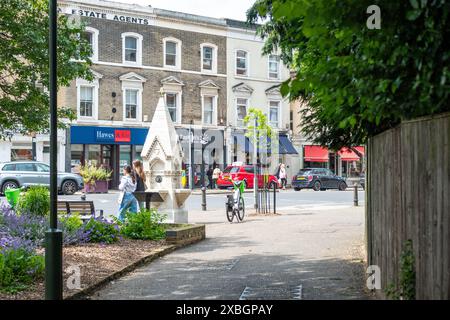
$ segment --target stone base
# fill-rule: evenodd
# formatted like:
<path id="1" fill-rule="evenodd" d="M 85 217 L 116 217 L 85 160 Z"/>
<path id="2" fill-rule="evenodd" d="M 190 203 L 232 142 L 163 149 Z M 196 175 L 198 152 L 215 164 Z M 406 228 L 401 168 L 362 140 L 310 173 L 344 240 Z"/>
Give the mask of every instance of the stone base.
<path id="1" fill-rule="evenodd" d="M 166 218 L 164 222 L 169 223 L 188 223 L 188 211 L 184 208 L 170 209 L 162 208 L 158 208 L 158 213 L 166 215 Z"/>

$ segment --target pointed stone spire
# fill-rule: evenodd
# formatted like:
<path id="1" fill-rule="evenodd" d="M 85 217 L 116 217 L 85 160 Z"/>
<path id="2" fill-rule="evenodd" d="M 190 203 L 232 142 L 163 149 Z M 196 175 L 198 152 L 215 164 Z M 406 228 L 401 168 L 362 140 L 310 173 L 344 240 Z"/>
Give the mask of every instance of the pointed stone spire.
<path id="1" fill-rule="evenodd" d="M 161 87 L 159 100 L 151 122 L 151 126 L 144 145 L 141 155 L 144 158 L 148 158 L 155 143 L 159 142 L 163 150 L 166 157 L 173 157 L 175 152 L 179 152 L 178 147 L 178 137 L 172 119 L 165 102 L 165 93 L 163 88 Z"/>

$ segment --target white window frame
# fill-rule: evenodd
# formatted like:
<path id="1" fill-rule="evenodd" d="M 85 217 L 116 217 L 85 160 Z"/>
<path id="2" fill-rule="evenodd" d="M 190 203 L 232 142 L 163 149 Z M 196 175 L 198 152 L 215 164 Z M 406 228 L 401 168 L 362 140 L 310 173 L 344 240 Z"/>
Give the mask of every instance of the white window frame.
<path id="1" fill-rule="evenodd" d="M 218 52 L 218 46 L 211 43 L 203 43 L 200 45 L 201 51 L 201 57 L 200 66 L 201 72 L 206 73 L 218 74 L 217 73 L 217 66 L 218 60 L 217 62 Z M 203 66 L 204 53 L 203 51 L 204 47 L 208 47 L 212 48 L 212 70 L 204 69 Z"/>
<path id="2" fill-rule="evenodd" d="M 174 121 L 174 123 L 179 124 L 181 124 L 182 110 L 182 104 L 181 106 L 182 98 L 182 91 L 170 90 L 172 91 L 165 91 L 165 95 L 164 97 L 166 106 L 167 104 L 167 94 L 175 94 L 176 96 L 176 121 Z"/>
<path id="3" fill-rule="evenodd" d="M 98 44 L 99 30 L 96 29 L 91 27 L 86 27 L 84 32 L 89 33 L 92 35 L 92 43 L 91 48 L 92 46 L 92 54 L 90 58 L 92 62 L 97 62 L 98 60 L 99 53 L 98 50 L 99 46 Z"/>
<path id="4" fill-rule="evenodd" d="M 178 39 L 172 37 L 168 37 L 163 39 L 163 66 L 166 68 L 172 69 L 181 70 L 182 52 L 182 41 Z M 166 64 L 166 43 L 168 42 L 172 42 L 176 43 L 176 54 L 175 61 L 176 65 L 175 66 L 169 65 Z"/>
<path id="5" fill-rule="evenodd" d="M 243 49 L 236 49 L 235 52 L 234 58 L 235 58 L 234 62 L 235 66 L 234 71 L 235 69 L 235 76 L 238 77 L 249 77 L 250 75 L 250 55 L 248 51 Z M 237 66 L 237 58 L 238 60 L 237 53 L 240 51 L 245 52 L 246 54 L 246 74 L 238 74 L 237 71 L 238 67 Z"/>
<path id="6" fill-rule="evenodd" d="M 98 120 L 98 116 L 99 94 L 99 77 L 96 77 L 91 83 L 87 80 L 78 78 L 76 81 L 77 97 L 77 119 L 80 120 Z M 81 116 L 80 111 L 80 99 L 81 87 L 92 87 L 93 89 L 93 98 L 92 115 L 91 117 Z"/>
<path id="7" fill-rule="evenodd" d="M 237 117 L 239 116 L 238 109 L 238 99 L 245 99 L 246 101 L 246 116 L 248 113 L 248 111 L 250 103 L 250 99 L 247 97 L 236 97 L 234 102 L 235 108 L 234 106 L 235 112 L 235 124 L 237 127 L 241 127 L 245 125 L 243 123 L 241 124 L 239 123 L 240 119 Z M 242 120 L 243 122 L 243 119 Z"/>
<path id="8" fill-rule="evenodd" d="M 138 86 L 133 86 L 129 84 L 126 85 L 122 87 L 123 95 L 123 121 L 130 122 L 141 122 L 142 120 L 142 88 L 136 87 Z M 137 102 L 136 115 L 136 119 L 126 117 L 127 113 L 126 112 L 126 93 L 128 90 L 132 90 L 137 92 Z"/>
<path id="9" fill-rule="evenodd" d="M 217 126 L 217 107 L 218 95 L 205 94 L 201 94 L 202 117 L 202 124 L 208 126 Z M 204 118 L 205 112 L 205 97 L 212 98 L 212 108 L 213 106 L 212 115 L 212 123 L 205 123 L 205 116 Z"/>
<path id="10" fill-rule="evenodd" d="M 133 66 L 142 66 L 142 47 L 143 37 L 141 34 L 130 32 L 126 32 L 121 34 L 122 40 L 122 62 L 124 65 Z M 130 61 L 126 61 L 125 58 L 125 39 L 128 37 L 132 37 L 136 39 L 137 45 L 136 62 Z"/>
<path id="11" fill-rule="evenodd" d="M 274 128 L 281 128 L 281 107 L 282 101 L 277 99 L 270 99 L 268 102 L 268 120 L 270 125 Z M 278 123 L 275 127 L 270 120 L 270 109 L 272 108 L 271 103 L 271 102 L 275 102 L 278 103 Z"/>
<path id="12" fill-rule="evenodd" d="M 269 54 L 267 60 L 268 71 L 267 75 L 268 79 L 273 80 L 278 80 L 280 79 L 281 67 L 280 69 L 281 60 L 279 55 L 275 54 Z M 274 56 L 278 57 L 278 64 L 277 73 L 277 77 L 271 77 L 270 74 L 271 73 L 270 68 L 270 56 Z"/>

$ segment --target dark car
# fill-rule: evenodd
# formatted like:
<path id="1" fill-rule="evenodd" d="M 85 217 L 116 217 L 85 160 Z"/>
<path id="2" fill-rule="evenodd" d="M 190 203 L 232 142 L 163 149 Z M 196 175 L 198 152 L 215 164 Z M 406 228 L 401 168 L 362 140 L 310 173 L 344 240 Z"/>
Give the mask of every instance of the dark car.
<path id="1" fill-rule="evenodd" d="M 292 187 L 297 191 L 308 188 L 317 191 L 322 190 L 333 189 L 337 189 L 343 191 L 347 188 L 347 185 L 345 179 L 341 177 L 334 174 L 331 170 L 323 168 L 304 168 L 299 171 L 297 175 L 293 176 L 292 183 Z"/>

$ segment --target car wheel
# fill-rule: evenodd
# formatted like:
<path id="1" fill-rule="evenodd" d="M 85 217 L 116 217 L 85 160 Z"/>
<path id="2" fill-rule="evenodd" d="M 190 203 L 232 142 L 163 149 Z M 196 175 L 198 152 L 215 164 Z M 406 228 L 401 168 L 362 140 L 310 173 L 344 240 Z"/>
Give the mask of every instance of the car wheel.
<path id="1" fill-rule="evenodd" d="M 75 181 L 71 180 L 66 180 L 62 185 L 61 189 L 62 189 L 63 194 L 67 195 L 71 195 L 75 193 L 77 190 L 77 185 Z"/>
<path id="2" fill-rule="evenodd" d="M 339 188 L 337 188 L 341 191 L 345 191 L 347 187 L 346 183 L 342 182 L 339 184 Z"/>
<path id="3" fill-rule="evenodd" d="M 321 190 L 321 185 L 320 181 L 315 181 L 313 185 L 313 189 L 314 191 L 318 191 Z"/>
<path id="4" fill-rule="evenodd" d="M 242 180 L 244 181 L 242 182 L 244 186 L 244 190 L 247 189 L 247 184 L 246 180 Z"/>
<path id="5" fill-rule="evenodd" d="M 4 182 L 4 183 L 2 187 L 2 193 L 5 194 L 5 191 L 8 189 L 15 189 L 19 187 L 20 186 L 16 183 L 18 182 L 12 181 L 8 181 Z"/>
<path id="6" fill-rule="evenodd" d="M 268 188 L 270 189 L 274 189 L 274 187 L 276 187 L 275 181 L 274 183 L 273 181 L 269 183 Z"/>
<path id="7" fill-rule="evenodd" d="M 301 188 L 294 188 L 295 191 L 301 191 Z"/>

